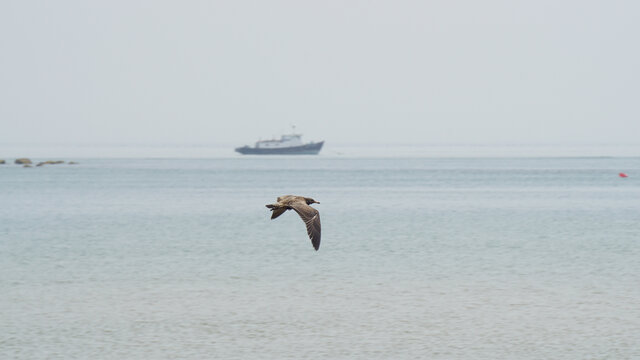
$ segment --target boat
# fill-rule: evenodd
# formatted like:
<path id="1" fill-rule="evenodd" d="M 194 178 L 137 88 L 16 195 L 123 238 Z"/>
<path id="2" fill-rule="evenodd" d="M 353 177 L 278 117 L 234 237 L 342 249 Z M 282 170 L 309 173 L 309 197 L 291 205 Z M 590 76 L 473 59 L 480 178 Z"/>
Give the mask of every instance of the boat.
<path id="1" fill-rule="evenodd" d="M 263 140 L 256 141 L 254 148 L 247 145 L 235 149 L 236 152 L 245 155 L 318 155 L 325 141 L 305 143 L 302 142 L 302 134 L 296 134 L 294 129 L 294 133 L 281 135 L 281 139 Z"/>

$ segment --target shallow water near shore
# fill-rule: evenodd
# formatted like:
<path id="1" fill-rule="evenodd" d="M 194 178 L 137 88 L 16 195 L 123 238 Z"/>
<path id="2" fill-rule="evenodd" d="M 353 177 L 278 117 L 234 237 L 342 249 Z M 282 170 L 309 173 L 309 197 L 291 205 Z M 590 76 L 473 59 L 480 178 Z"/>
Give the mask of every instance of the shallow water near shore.
<path id="1" fill-rule="evenodd" d="M 363 359 L 640 358 L 640 160 L 634 157 L 512 158 L 350 158 L 304 157 L 193 159 L 83 159 L 80 164 L 27 169 L 6 165 L 0 168 L 0 338 L 0 358 L 22 359 L 219 358 L 297 359 L 302 358 Z M 271 222 L 265 205 L 284 193 L 310 196 L 321 202 L 322 244 L 315 253 L 299 218 L 292 211 Z"/>

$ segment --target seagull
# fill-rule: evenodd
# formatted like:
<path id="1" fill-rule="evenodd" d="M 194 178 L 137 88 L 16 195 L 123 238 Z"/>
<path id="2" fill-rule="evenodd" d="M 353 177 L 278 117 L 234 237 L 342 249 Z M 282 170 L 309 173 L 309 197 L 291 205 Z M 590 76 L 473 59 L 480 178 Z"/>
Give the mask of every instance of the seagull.
<path id="1" fill-rule="evenodd" d="M 271 209 L 272 213 L 271 220 L 275 219 L 286 211 L 291 209 L 295 210 L 302 219 L 306 226 L 308 235 L 316 252 L 319 249 L 321 237 L 321 229 L 319 213 L 318 210 L 308 205 L 316 203 L 320 205 L 320 203 L 311 198 L 301 196 L 287 195 L 277 197 L 277 203 L 265 205 L 267 208 Z"/>

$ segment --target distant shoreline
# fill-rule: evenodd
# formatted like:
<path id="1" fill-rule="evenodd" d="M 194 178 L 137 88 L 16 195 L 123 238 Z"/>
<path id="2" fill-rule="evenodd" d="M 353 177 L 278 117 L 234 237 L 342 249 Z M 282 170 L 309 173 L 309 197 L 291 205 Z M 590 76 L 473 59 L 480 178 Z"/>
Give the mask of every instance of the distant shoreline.
<path id="1" fill-rule="evenodd" d="M 603 157 L 640 157 L 640 144 L 578 145 L 418 145 L 336 145 L 329 142 L 320 154 L 308 156 L 312 158 L 470 158 L 496 157 L 503 158 L 526 157 L 561 157 L 574 158 Z M 24 157 L 45 161 L 53 159 L 120 158 L 126 159 L 147 158 L 178 158 L 182 159 L 215 158 L 237 158 L 243 156 L 234 152 L 234 146 L 181 146 L 144 145 L 140 146 L 126 145 L 109 146 L 101 145 L 11 145 L 0 145 L 0 159 L 4 159 L 7 164 L 12 163 L 14 159 Z"/>

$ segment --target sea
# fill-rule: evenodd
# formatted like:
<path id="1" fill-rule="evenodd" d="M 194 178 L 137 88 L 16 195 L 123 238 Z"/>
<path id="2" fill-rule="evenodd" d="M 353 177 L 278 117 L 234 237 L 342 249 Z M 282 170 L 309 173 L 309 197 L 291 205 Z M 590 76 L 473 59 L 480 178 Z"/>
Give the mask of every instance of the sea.
<path id="1" fill-rule="evenodd" d="M 165 149 L 64 149 L 65 159 L 45 157 L 45 151 L 33 150 L 32 161 L 71 160 L 79 163 L 23 168 L 5 156 L 8 164 L 0 165 L 0 359 L 640 359 L 640 153 L 581 149 L 477 148 L 357 148 L 329 149 L 317 156 L 239 156 L 227 150 L 185 149 L 173 154 Z M 315 198 L 322 222 L 322 243 L 315 252 L 298 215 L 291 211 L 272 221 L 266 205 L 285 193 Z"/>

